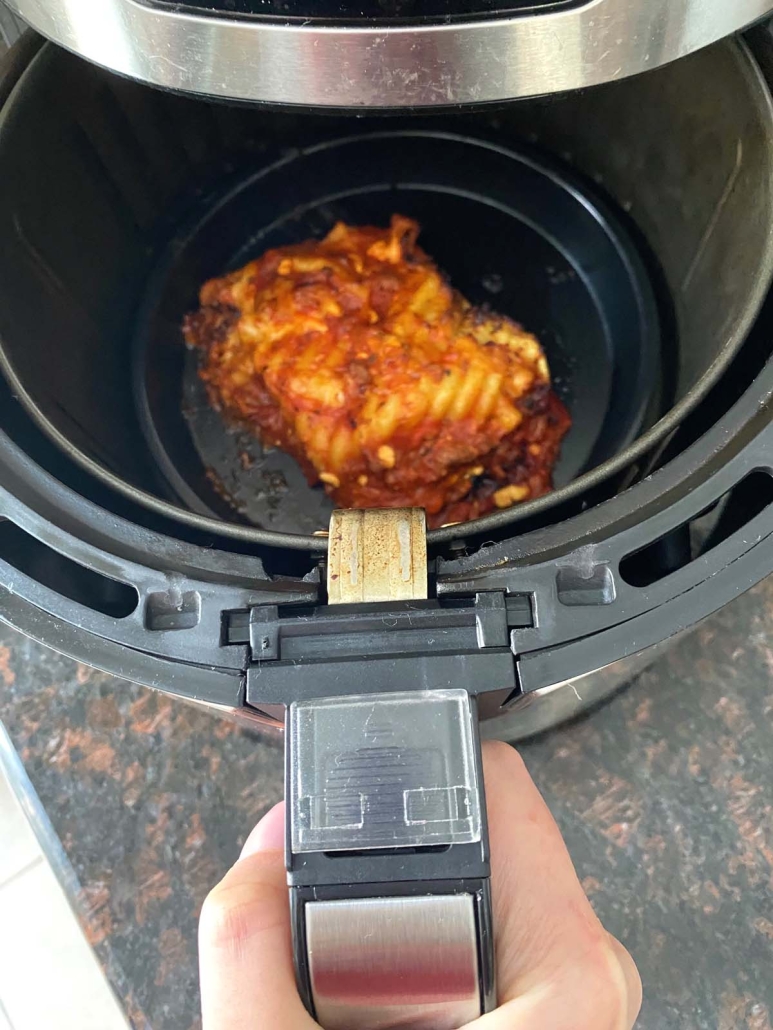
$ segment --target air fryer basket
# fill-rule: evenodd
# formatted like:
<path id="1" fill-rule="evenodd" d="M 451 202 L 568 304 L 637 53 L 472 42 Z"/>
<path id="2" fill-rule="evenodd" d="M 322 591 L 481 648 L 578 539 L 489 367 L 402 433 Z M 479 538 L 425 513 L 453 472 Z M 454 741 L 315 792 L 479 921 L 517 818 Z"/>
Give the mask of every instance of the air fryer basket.
<path id="1" fill-rule="evenodd" d="M 133 346 L 167 266 L 176 284 L 189 231 L 226 191 L 271 164 L 343 136 L 417 132 L 484 140 L 512 154 L 531 154 L 610 216 L 616 235 L 644 266 L 644 284 L 656 299 L 661 329 L 660 368 L 673 368 L 675 383 L 659 383 L 636 442 L 546 500 L 542 511 L 525 517 L 526 504 L 498 520 L 435 532 L 430 553 L 428 618 L 457 626 L 450 659 L 454 681 L 490 683 L 489 732 L 509 737 L 538 730 L 599 700 L 669 641 L 773 570 L 773 293 L 769 292 L 770 126 L 768 94 L 757 70 L 773 83 L 773 36 L 764 25 L 748 36 L 756 65 L 741 43 L 727 43 L 649 76 L 586 93 L 462 116 L 376 121 L 230 108 L 166 95 L 114 79 L 27 35 L 0 64 L 0 327 L 6 375 L 0 377 L 0 618 L 80 661 L 245 718 L 281 718 L 281 706 L 266 709 L 267 686 L 280 683 L 290 661 L 263 661 L 261 628 L 302 635 L 325 624 L 324 541 L 264 533 L 253 526 L 201 516 L 163 499 L 170 484 L 142 434 L 130 378 L 139 368 Z M 477 625 L 479 603 L 505 617 Z M 419 676 L 423 661 L 402 663 Z M 178 358 L 177 341 L 163 342 Z"/>
<path id="2" fill-rule="evenodd" d="M 266 249 L 325 235 L 339 219 L 354 224 L 387 224 L 395 210 L 420 220 L 422 245 L 437 258 L 455 286 L 475 304 L 488 303 L 515 316 L 538 335 L 546 351 L 555 387 L 571 411 L 574 426 L 564 442 L 554 478 L 558 487 L 619 453 L 636 437 L 656 406 L 660 384 L 671 380 L 673 349 L 662 348 L 655 298 L 634 242 L 610 209 L 563 166 L 525 148 L 505 149 L 482 138 L 428 130 L 386 128 L 348 136 L 297 151 L 228 185 L 220 198 L 206 198 L 188 230 L 179 234 L 151 277 L 137 326 L 135 377 L 139 415 L 149 444 L 172 490 L 193 510 L 234 520 L 236 504 L 250 523 L 287 533 L 311 533 L 327 528 L 333 503 L 321 489 L 308 487 L 298 464 L 281 451 L 263 448 L 250 432 L 225 432 L 223 420 L 212 408 L 197 371 L 199 357 L 180 348 L 180 326 L 185 313 L 196 306 L 199 284 L 229 268 L 237 268 Z"/>
<path id="3" fill-rule="evenodd" d="M 382 122 L 230 107 L 161 93 L 108 75 L 54 48 L 44 47 L 22 77 L 0 120 L 0 265 L 2 366 L 14 391 L 38 423 L 86 473 L 84 490 L 111 488 L 152 512 L 229 539 L 313 549 L 318 542 L 278 523 L 268 533 L 221 506 L 215 520 L 166 475 L 129 385 L 136 377 L 138 327 L 157 294 L 159 267 L 174 275 L 176 256 L 185 259 L 192 226 L 260 170 L 297 156 L 331 139 L 380 133 L 453 136 L 523 153 L 525 148 L 579 184 L 579 201 L 608 210 L 626 241 L 644 294 L 652 293 L 659 308 L 658 376 L 647 387 L 633 442 L 623 432 L 612 452 L 550 496 L 483 519 L 467 528 L 483 532 L 538 516 L 544 523 L 622 486 L 645 474 L 655 452 L 721 375 L 741 344 L 765 296 L 773 264 L 772 239 L 773 125 L 768 89 L 743 44 L 728 41 L 653 73 L 587 92 L 520 104 L 495 112 Z M 583 434 L 582 351 L 565 331 L 555 361 L 575 415 L 574 434 Z M 178 412 L 183 404 L 183 374 L 164 382 L 167 398 L 156 394 L 153 404 Z M 190 275 L 179 284 L 179 312 L 195 301 L 196 277 Z M 632 321 L 630 336 L 618 345 L 639 351 L 648 334 Z M 356 221 L 358 205 L 340 202 L 332 212 Z M 506 254 L 497 254 L 498 264 L 487 271 L 507 277 Z M 551 358 L 550 311 L 541 326 Z M 171 321 L 167 346 L 182 349 Z M 450 528 L 431 535 L 437 543 L 459 532 Z M 421 217 L 421 203 L 414 196 L 410 213 Z M 245 245 L 257 227 L 244 224 Z M 545 276 L 557 273 L 542 259 Z"/>

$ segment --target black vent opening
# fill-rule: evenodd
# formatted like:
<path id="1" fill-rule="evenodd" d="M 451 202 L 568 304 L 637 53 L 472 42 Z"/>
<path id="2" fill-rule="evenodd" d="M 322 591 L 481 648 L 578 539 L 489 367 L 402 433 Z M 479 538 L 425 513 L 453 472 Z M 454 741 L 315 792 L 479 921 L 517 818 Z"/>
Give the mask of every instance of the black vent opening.
<path id="1" fill-rule="evenodd" d="M 59 594 L 86 607 L 117 619 L 125 618 L 134 612 L 139 602 L 138 594 L 135 588 L 107 577 L 78 563 L 54 550 L 10 521 L 0 519 L 0 558 L 19 571 Z"/>
<path id="2" fill-rule="evenodd" d="M 757 469 L 728 491 L 710 508 L 639 550 L 626 556 L 620 563 L 620 575 L 625 582 L 634 587 L 648 587 L 710 552 L 765 511 L 773 502 L 773 477 L 766 471 Z"/>

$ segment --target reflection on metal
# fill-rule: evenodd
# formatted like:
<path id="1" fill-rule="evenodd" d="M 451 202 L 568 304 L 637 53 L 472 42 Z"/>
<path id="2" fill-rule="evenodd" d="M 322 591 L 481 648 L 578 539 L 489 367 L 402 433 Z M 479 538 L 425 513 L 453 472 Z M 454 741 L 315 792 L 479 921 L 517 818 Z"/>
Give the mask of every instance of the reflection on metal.
<path id="1" fill-rule="evenodd" d="M 481 738 L 498 739 L 514 742 L 533 736 L 584 713 L 619 691 L 657 659 L 698 626 L 692 627 L 644 650 L 581 676 L 532 691 L 526 694 L 500 715 L 481 723 Z"/>
<path id="2" fill-rule="evenodd" d="M 11 13 L 0 3 L 0 54 L 5 47 L 12 45 L 23 32 L 25 27 L 23 22 Z"/>
<path id="3" fill-rule="evenodd" d="M 770 12 L 772 0 L 590 0 L 585 4 L 528 15 L 449 23 L 338 26 L 197 14 L 131 0 L 10 0 L 10 6 L 43 34 L 91 60 L 120 73 L 167 88 L 235 99 L 316 106 L 388 108 L 411 106 L 429 107 L 496 101 L 581 88 L 655 68 L 737 31 Z"/>
<path id="4" fill-rule="evenodd" d="M 425 514 L 422 508 L 400 509 L 343 509 L 332 512 L 329 534 L 327 586 L 329 604 L 407 600 L 427 597 L 427 558 Z"/>
<path id="5" fill-rule="evenodd" d="M 408 1026 L 415 1030 L 446 1030 L 461 1026 L 481 1015 L 475 917 L 472 896 L 460 895 L 365 899 L 308 903 L 305 908 L 308 955 L 316 1017 L 326 1030 L 371 1030 Z"/>

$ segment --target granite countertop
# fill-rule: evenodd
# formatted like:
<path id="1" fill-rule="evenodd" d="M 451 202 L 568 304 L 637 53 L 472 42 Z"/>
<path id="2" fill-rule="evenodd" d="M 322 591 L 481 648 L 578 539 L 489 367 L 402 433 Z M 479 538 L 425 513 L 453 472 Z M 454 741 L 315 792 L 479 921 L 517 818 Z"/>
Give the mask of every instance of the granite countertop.
<path id="1" fill-rule="evenodd" d="M 626 943 L 639 964 L 646 992 L 640 1030 L 771 1030 L 773 1017 L 773 800 L 773 580 L 767 581 L 720 612 L 643 674 L 624 693 L 586 718 L 523 745 L 521 751 L 561 826 L 584 885 L 606 926 Z M 153 692 L 72 662 L 0 626 L 0 712 L 83 886 L 81 900 L 89 935 L 138 1029 L 187 1030 L 199 1027 L 195 944 L 197 913 L 205 894 L 235 858 L 250 827 L 281 794 L 282 743 L 271 734 L 259 735 Z"/>

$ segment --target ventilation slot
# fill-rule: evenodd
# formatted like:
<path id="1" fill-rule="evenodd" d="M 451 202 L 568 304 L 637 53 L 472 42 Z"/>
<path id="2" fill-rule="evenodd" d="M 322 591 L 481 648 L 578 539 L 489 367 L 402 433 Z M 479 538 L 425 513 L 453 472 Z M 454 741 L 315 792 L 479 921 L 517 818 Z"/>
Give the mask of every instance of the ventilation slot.
<path id="1" fill-rule="evenodd" d="M 634 587 L 645 587 L 661 580 L 708 553 L 750 522 L 773 504 L 773 478 L 765 471 L 755 471 L 722 496 L 715 504 L 692 520 L 683 524 L 644 548 L 625 557 L 620 563 L 620 575 L 625 582 Z"/>
<path id="2" fill-rule="evenodd" d="M 104 576 L 62 555 L 9 521 L 0 519 L 0 558 L 19 571 L 61 595 L 86 607 L 118 619 L 128 617 L 136 608 L 139 600 L 137 592 L 134 588 Z"/>

